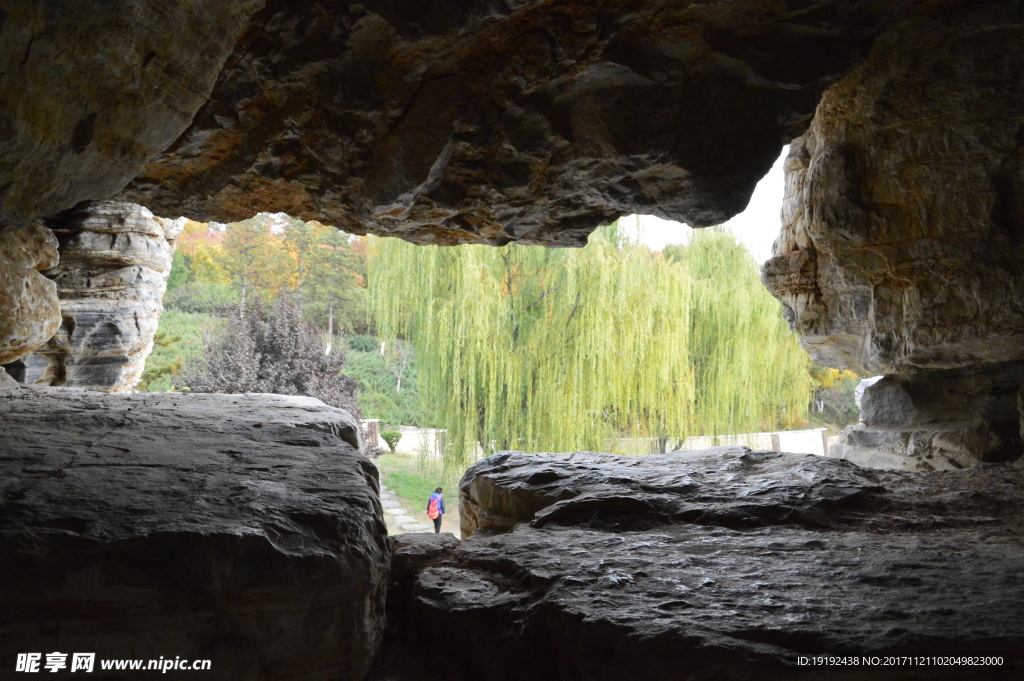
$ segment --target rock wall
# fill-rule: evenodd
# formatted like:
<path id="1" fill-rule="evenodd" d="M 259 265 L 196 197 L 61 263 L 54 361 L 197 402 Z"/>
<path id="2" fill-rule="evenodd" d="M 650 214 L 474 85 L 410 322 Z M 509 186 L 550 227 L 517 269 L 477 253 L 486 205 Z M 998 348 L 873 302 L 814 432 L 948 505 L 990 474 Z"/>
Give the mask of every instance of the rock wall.
<path id="1" fill-rule="evenodd" d="M 112 395 L 61 388 L 21 389 L 0 393 L 4 415 L 0 425 L 0 656 L 8 674 L 18 652 L 96 652 L 98 661 L 90 679 L 125 678 L 125 672 L 102 672 L 99 659 L 210 659 L 211 670 L 191 674 L 217 680 L 362 680 L 379 645 L 384 623 L 384 594 L 389 558 L 375 468 L 358 451 L 358 424 L 349 414 L 310 398 L 269 395 Z"/>
<path id="2" fill-rule="evenodd" d="M 1019 364 L 1024 358 L 1024 76 L 1024 22 L 1015 4 L 991 3 L 944 16 L 923 17 L 898 25 L 877 40 L 867 60 L 824 94 L 808 133 L 793 143 L 786 163 L 787 181 L 782 232 L 762 273 L 766 285 L 784 304 L 790 323 L 815 361 L 832 366 L 894 375 L 866 395 L 865 425 L 846 434 L 844 446 L 857 448 L 875 442 L 907 457 L 909 466 L 960 465 L 1024 452 L 1013 395 L 1024 380 Z M 897 386 L 898 398 L 890 395 L 887 386 Z"/>
<path id="3" fill-rule="evenodd" d="M 397 548 L 417 575 L 404 587 L 410 594 L 405 634 L 420 645 L 401 673 L 385 668 L 372 681 L 419 679 L 414 669 L 456 664 L 451 677 L 465 679 L 562 681 L 600 679 L 1013 679 L 1024 670 L 1024 580 L 1017 569 L 1024 556 L 1024 468 L 1019 462 L 943 473 L 873 471 L 825 457 L 720 448 L 635 458 L 591 453 L 559 454 L 501 453 L 473 465 L 462 480 L 463 535 L 477 530 L 454 549 L 442 542 Z M 1003 667 L 908 667 L 800 668 L 798 656 L 824 652 L 855 655 L 992 653 L 1004 656 Z"/>
<path id="4" fill-rule="evenodd" d="M 273 210 L 338 226 L 350 232 L 392 235 L 422 243 L 521 242 L 579 246 L 594 228 L 626 213 L 643 212 L 706 227 L 740 212 L 786 142 L 805 129 L 820 94 L 862 54 L 887 3 L 808 3 L 745 1 L 596 3 L 586 0 L 496 2 L 492 0 L 347 3 L 319 0 L 301 3 L 269 3 L 237 45 L 207 102 L 186 132 L 131 183 L 121 197 L 150 207 L 157 214 L 227 221 Z"/>
<path id="5" fill-rule="evenodd" d="M 35 222 L 19 229 L 0 234 L 0 365 L 15 360 L 41 345 L 55 333 L 60 324 L 60 311 L 56 285 L 39 272 L 53 266 L 58 262 L 57 241 L 53 234 L 39 223 Z"/>
<path id="6" fill-rule="evenodd" d="M 862 402 L 861 423 L 845 430 L 829 455 L 872 467 L 938 470 L 961 468 L 983 462 L 1015 460 L 1024 453 L 1020 424 L 1023 417 L 1017 395 L 1024 387 L 1024 363 L 1018 362 L 950 370 L 888 376 L 866 389 Z"/>
<path id="7" fill-rule="evenodd" d="M 1014 8 L 997 4 L 937 20 L 916 20 L 880 37 L 867 61 L 824 95 L 808 133 L 793 144 L 786 164 L 787 180 L 783 230 L 764 272 L 765 284 L 785 303 L 790 320 L 814 359 L 831 366 L 891 373 L 946 369 L 1024 359 L 1024 203 L 1024 44 L 1018 39 L 1024 24 Z"/>
<path id="8" fill-rule="evenodd" d="M 154 337 L 163 307 L 162 300 L 171 268 L 175 241 L 184 221 L 156 218 L 146 209 L 133 204 L 110 202 L 88 202 L 48 222 L 59 243 L 59 263 L 44 272 L 58 286 L 62 324 L 46 343 L 7 368 L 21 383 L 71 387 L 112 392 L 130 392 L 141 377 L 146 359 L 152 350 Z"/>

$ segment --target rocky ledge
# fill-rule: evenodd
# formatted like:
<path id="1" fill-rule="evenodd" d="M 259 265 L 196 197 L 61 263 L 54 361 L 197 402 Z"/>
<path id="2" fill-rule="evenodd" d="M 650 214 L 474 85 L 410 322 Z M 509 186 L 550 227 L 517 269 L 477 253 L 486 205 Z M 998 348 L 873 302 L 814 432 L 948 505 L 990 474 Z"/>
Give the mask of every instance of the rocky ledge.
<path id="1" fill-rule="evenodd" d="M 473 465 L 461 484 L 463 535 L 475 534 L 454 548 L 438 544 L 411 584 L 405 627 L 422 647 L 425 664 L 458 664 L 453 678 L 566 680 L 603 679 L 851 679 L 1018 678 L 1024 666 L 1024 575 L 1024 467 L 1018 463 L 984 464 L 966 470 L 932 473 L 866 470 L 844 461 L 813 456 L 720 448 L 636 458 L 591 453 L 555 454 L 502 453 Z M 990 654 L 1003 656 L 1003 667 L 857 667 L 817 669 L 797 664 L 801 654 L 882 655 L 899 653 L 927 655 Z M 415 679 L 393 671 L 378 678 Z"/>
<path id="2" fill-rule="evenodd" d="M 0 658 L 6 669 L 21 652 L 95 652 L 98 659 L 210 659 L 212 667 L 201 675 L 208 679 L 362 679 L 379 644 L 383 626 L 384 592 L 389 560 L 375 468 L 358 452 L 357 425 L 350 415 L 313 399 L 272 395 L 110 395 L 77 390 L 16 388 L 0 394 L 4 417 L 0 422 Z M 97 661 L 94 678 L 106 678 Z"/>

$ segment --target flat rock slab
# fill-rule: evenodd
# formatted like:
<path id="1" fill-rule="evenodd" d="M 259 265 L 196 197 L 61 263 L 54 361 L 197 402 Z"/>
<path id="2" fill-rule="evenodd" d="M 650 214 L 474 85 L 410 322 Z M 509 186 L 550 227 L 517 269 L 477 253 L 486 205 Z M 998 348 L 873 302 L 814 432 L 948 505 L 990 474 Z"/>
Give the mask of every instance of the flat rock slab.
<path id="1" fill-rule="evenodd" d="M 11 673 L 17 652 L 96 652 L 95 678 L 125 678 L 125 672 L 104 674 L 98 664 L 101 659 L 210 659 L 209 679 L 362 679 L 380 642 L 389 555 L 374 466 L 358 452 L 357 425 L 350 415 L 310 398 L 262 395 L 99 394 L 74 389 L 19 389 L 0 394 L 0 662 Z"/>
<path id="2" fill-rule="evenodd" d="M 824 457 L 720 448 L 637 458 L 588 453 L 558 455 L 503 453 L 474 464 L 462 480 L 463 533 L 478 531 L 454 549 L 451 559 L 424 567 L 413 586 L 407 624 L 428 651 L 457 654 L 464 678 L 566 680 L 615 679 L 843 679 L 1020 678 L 1024 662 L 1024 468 L 1019 464 L 990 464 L 967 470 L 937 473 L 875 471 Z M 800 656 L 822 655 L 998 655 L 1003 667 L 871 666 L 815 668 L 798 665 Z"/>

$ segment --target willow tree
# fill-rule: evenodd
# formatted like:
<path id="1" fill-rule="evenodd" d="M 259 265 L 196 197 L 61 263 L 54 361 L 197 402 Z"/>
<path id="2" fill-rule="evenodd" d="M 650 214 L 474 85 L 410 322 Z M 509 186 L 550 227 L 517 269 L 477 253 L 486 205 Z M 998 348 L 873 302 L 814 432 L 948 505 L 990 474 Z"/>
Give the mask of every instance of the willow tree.
<path id="1" fill-rule="evenodd" d="M 727 233 L 703 232 L 667 259 L 621 239 L 615 227 L 595 231 L 586 248 L 575 250 L 522 246 L 417 247 L 396 239 L 374 240 L 369 265 L 369 301 L 382 337 L 407 339 L 416 348 L 421 392 L 436 411 L 436 421 L 448 430 L 446 456 L 461 462 L 478 444 L 486 454 L 499 449 L 558 450 L 607 449 L 609 437 L 684 437 L 688 435 L 738 432 L 774 425 L 806 408 L 810 394 L 805 356 L 782 319 L 780 307 L 761 286 L 752 258 Z"/>

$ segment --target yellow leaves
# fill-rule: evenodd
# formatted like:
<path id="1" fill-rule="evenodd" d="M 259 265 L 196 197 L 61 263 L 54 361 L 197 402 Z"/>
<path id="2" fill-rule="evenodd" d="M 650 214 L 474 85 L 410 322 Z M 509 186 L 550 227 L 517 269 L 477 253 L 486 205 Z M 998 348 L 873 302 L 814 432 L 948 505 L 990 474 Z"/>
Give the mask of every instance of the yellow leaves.
<path id="1" fill-rule="evenodd" d="M 859 380 L 858 374 L 849 370 L 843 370 L 825 367 L 819 365 L 813 362 L 808 362 L 807 370 L 814 382 L 815 389 L 824 389 L 833 388 L 847 381 L 854 381 Z"/>

